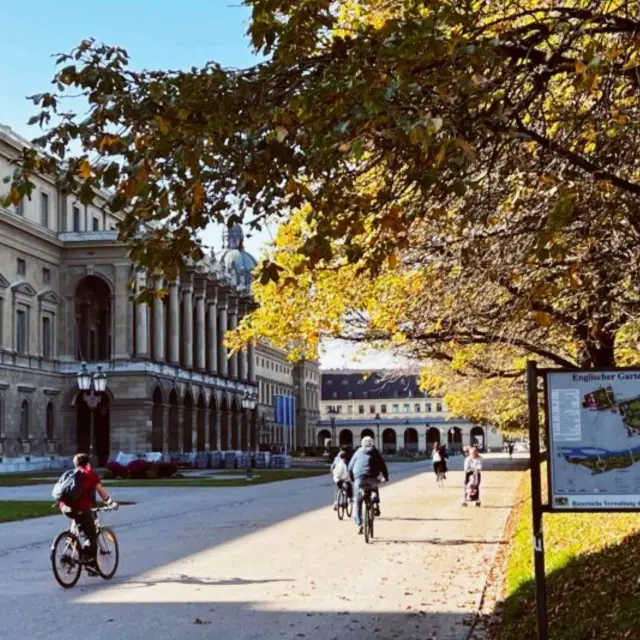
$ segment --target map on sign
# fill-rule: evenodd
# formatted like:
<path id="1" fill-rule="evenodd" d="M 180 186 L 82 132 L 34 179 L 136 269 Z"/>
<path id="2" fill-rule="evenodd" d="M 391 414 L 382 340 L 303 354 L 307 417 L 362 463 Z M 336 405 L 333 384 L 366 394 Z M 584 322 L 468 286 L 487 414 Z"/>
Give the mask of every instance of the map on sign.
<path id="1" fill-rule="evenodd" d="M 640 509 L 640 371 L 617 371 L 561 372 L 549 373 L 547 378 L 551 483 L 550 492 L 552 507 L 563 509 Z"/>

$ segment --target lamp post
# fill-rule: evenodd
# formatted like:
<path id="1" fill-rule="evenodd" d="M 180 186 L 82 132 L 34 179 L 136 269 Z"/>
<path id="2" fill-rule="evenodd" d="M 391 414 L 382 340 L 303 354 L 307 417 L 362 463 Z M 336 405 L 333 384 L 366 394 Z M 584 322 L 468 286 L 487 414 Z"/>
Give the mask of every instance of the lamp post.
<path id="1" fill-rule="evenodd" d="M 101 400 L 100 394 L 106 390 L 107 382 L 107 377 L 102 371 L 102 367 L 98 365 L 96 373 L 91 374 L 87 368 L 87 364 L 83 362 L 80 371 L 77 375 L 77 383 L 79 390 L 85 392 L 83 398 L 85 402 L 90 410 L 90 448 L 89 455 L 92 466 L 94 463 L 94 413 Z"/>
<path id="2" fill-rule="evenodd" d="M 256 398 L 254 394 L 250 394 L 246 389 L 243 396 L 241 402 L 243 409 L 247 410 L 251 412 L 251 419 L 253 424 L 255 420 L 255 415 L 253 412 L 257 404 Z M 251 438 L 249 438 L 250 443 Z"/>
<path id="3" fill-rule="evenodd" d="M 380 438 L 380 425 L 381 419 L 380 415 L 376 412 L 374 420 L 375 418 L 375 420 L 377 432 L 377 445 L 381 450 L 382 448 Z"/>
<path id="4" fill-rule="evenodd" d="M 328 409 L 331 425 L 332 433 L 332 437 L 331 446 L 334 447 L 335 445 L 335 431 L 336 427 L 335 422 L 335 417 L 337 413 L 335 407 L 331 406 Z"/>

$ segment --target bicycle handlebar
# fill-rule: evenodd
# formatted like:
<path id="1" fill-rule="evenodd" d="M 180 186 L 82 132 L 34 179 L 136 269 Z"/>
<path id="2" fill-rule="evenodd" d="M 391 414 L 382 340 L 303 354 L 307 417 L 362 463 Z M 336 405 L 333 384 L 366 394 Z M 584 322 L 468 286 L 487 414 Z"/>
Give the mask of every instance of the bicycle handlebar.
<path id="1" fill-rule="evenodd" d="M 103 512 L 109 511 L 113 511 L 118 510 L 118 509 L 120 505 L 117 502 L 112 505 L 102 505 L 91 509 L 91 511 L 95 513 L 98 512 L 105 511 Z"/>

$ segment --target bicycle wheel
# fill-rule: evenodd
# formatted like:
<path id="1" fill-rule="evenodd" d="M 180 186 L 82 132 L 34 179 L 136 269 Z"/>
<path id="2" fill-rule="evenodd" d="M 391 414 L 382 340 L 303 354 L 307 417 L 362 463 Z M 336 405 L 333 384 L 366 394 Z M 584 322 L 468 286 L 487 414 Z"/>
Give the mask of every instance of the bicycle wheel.
<path id="1" fill-rule="evenodd" d="M 98 536 L 97 563 L 98 570 L 102 578 L 109 580 L 115 575 L 119 562 L 119 547 L 117 539 L 113 530 L 109 527 L 101 527 Z"/>
<path id="2" fill-rule="evenodd" d="M 369 507 L 370 514 L 369 515 L 369 538 L 373 540 L 374 534 L 374 521 L 375 517 L 374 512 L 374 508 L 372 504 L 370 504 Z"/>
<path id="3" fill-rule="evenodd" d="M 345 510 L 347 517 L 350 518 L 352 517 L 353 509 L 353 502 L 347 499 Z"/>
<path id="4" fill-rule="evenodd" d="M 345 513 L 344 499 L 343 492 L 339 490 L 336 497 L 337 503 L 337 513 L 339 520 L 343 520 Z"/>
<path id="5" fill-rule="evenodd" d="M 71 588 L 76 584 L 80 577 L 82 569 L 80 558 L 81 552 L 81 546 L 78 538 L 69 531 L 64 531 L 57 536 L 52 544 L 50 558 L 55 579 L 64 588 Z"/>

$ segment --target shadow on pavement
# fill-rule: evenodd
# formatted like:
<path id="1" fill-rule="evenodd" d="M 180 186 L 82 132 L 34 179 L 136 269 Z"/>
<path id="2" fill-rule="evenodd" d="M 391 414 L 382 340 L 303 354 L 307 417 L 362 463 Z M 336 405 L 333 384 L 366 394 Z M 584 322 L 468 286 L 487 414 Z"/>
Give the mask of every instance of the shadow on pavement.
<path id="1" fill-rule="evenodd" d="M 428 544 L 444 546 L 477 545 L 503 545 L 507 542 L 503 540 L 471 539 L 450 539 L 434 538 L 419 540 L 421 539 L 400 539 L 396 540 L 392 539 L 374 538 L 374 543 L 376 542 L 390 544 Z"/>
<path id="2" fill-rule="evenodd" d="M 420 609 L 414 611 L 396 612 L 369 610 L 365 611 L 347 607 L 342 611 L 305 610 L 302 604 L 294 609 L 264 610 L 259 602 L 223 602 L 205 600 L 201 602 L 188 602 L 83 604 L 95 622 L 90 636 L 95 640 L 112 640 L 115 636 L 133 640 L 191 638 L 232 638 L 236 640 L 269 640 L 274 639 L 297 640 L 304 638 L 311 640 L 389 640 L 397 638 L 417 638 L 445 640 L 466 640 L 472 621 L 470 616 L 448 611 L 427 611 Z M 167 608 L 171 617 L 171 627 L 166 626 Z M 78 604 L 67 609 L 71 618 Z M 366 601 L 366 594 L 360 594 L 360 602 Z M 154 620 L 163 620 L 161 627 Z"/>
<path id="3" fill-rule="evenodd" d="M 396 521 L 419 522 L 457 522 L 470 520 L 467 518 L 422 518 L 406 517 L 408 518 L 400 517 L 387 517 L 381 516 L 375 520 L 386 521 Z"/>
<path id="4" fill-rule="evenodd" d="M 221 579 L 221 580 L 197 578 L 192 576 L 182 575 L 173 578 L 169 577 L 160 579 L 137 579 L 129 580 L 122 585 L 127 589 L 141 587 L 150 587 L 158 585 L 166 585 L 175 584 L 207 586 L 240 586 L 264 584 L 281 582 L 286 583 L 296 582 L 294 579 L 266 579 L 250 580 L 239 578 Z"/>

